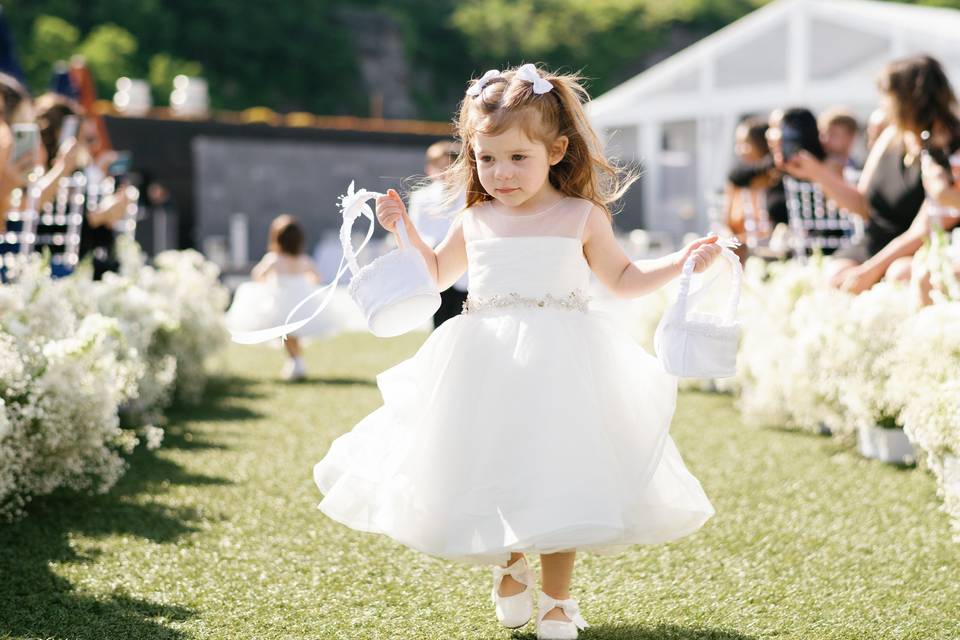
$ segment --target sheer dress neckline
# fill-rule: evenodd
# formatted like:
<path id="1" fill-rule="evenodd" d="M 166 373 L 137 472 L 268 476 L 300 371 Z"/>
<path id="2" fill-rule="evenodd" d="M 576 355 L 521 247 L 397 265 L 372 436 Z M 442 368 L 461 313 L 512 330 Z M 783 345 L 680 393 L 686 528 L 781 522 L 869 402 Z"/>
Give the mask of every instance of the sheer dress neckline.
<path id="1" fill-rule="evenodd" d="M 512 214 L 501 211 L 498 207 L 493 204 L 494 200 L 493 199 L 486 201 L 487 207 L 496 214 L 504 217 L 513 218 L 531 218 L 543 215 L 557 208 L 562 203 L 569 199 L 569 196 L 562 196 L 559 200 L 545 208 L 535 213 L 529 214 Z"/>

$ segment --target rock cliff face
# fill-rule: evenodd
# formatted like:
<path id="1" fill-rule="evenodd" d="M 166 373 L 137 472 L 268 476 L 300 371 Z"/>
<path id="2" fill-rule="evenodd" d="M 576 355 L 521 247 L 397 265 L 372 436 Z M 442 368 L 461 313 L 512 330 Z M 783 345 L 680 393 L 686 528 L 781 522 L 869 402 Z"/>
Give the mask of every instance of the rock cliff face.
<path id="1" fill-rule="evenodd" d="M 413 79 L 406 54 L 402 31 L 396 20 L 386 14 L 371 10 L 344 8 L 337 13 L 342 24 L 350 33 L 362 77 L 361 82 L 364 90 L 369 97 L 370 116 L 400 119 L 413 119 L 417 117 L 416 108 L 411 97 L 411 84 Z"/>

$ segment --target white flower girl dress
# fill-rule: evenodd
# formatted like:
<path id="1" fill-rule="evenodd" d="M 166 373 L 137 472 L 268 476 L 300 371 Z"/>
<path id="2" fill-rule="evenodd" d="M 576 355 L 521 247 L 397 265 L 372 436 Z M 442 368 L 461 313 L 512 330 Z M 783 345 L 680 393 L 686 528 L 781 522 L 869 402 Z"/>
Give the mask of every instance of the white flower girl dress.
<path id="1" fill-rule="evenodd" d="M 413 356 L 376 376 L 384 404 L 335 441 L 313 472 L 323 498 L 320 511 L 353 529 L 384 534 L 412 548 L 442 558 L 486 564 L 505 563 L 511 551 L 547 553 L 572 549 L 614 553 L 626 545 L 665 542 L 697 531 L 715 511 L 696 478 L 688 472 L 668 432 L 675 407 L 676 379 L 607 317 L 591 313 L 586 295 L 591 273 L 582 251 L 582 235 L 592 203 L 568 197 L 540 213 L 525 215 L 506 214 L 490 201 L 463 213 L 470 285 L 465 313 L 441 325 Z"/>
<path id="2" fill-rule="evenodd" d="M 249 281 L 240 284 L 235 293 L 230 307 L 226 313 L 226 325 L 232 331 L 257 331 L 284 324 L 289 314 L 299 302 L 315 291 L 320 286 L 314 284 L 305 273 L 272 273 L 263 282 Z M 292 334 L 298 337 L 328 338 L 346 331 L 365 331 L 365 321 L 344 288 L 338 288 L 324 312 Z M 321 301 L 316 297 L 297 311 L 296 319 L 309 317 Z"/>

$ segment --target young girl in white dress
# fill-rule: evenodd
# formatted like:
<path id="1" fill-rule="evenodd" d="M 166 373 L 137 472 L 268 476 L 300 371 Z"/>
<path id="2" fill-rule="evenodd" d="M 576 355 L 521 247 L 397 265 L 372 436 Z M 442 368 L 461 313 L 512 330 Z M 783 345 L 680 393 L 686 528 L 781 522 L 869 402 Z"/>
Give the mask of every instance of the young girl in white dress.
<path id="1" fill-rule="evenodd" d="M 569 592 L 576 551 L 614 552 L 632 544 L 655 544 L 694 533 L 715 512 L 697 480 L 687 470 L 668 432 L 675 407 L 676 379 L 666 374 L 657 360 L 601 315 L 592 315 L 585 294 L 592 273 L 617 296 L 637 297 L 677 278 L 686 259 L 694 255 L 699 273 L 721 253 L 714 237 L 701 239 L 662 259 L 631 263 L 615 240 L 608 205 L 620 197 L 629 184 L 606 159 L 582 109 L 586 93 L 576 76 L 544 73 L 526 64 L 518 69 L 488 72 L 468 88 L 456 121 L 463 151 L 445 176 L 452 192 L 466 188 L 466 208 L 434 251 L 420 238 L 395 190 L 377 199 L 377 217 L 385 228 L 393 231 L 401 217 L 441 291 L 468 271 L 470 284 L 465 313 L 439 326 L 413 357 L 377 375 L 384 404 L 335 442 L 313 473 L 324 498 L 318 507 L 328 516 L 354 529 L 384 534 L 423 553 L 455 560 L 494 564 L 492 598 L 498 620 L 510 629 L 525 625 L 532 616 L 534 580 L 524 554 L 540 554 L 541 570 L 537 638 L 574 638 L 586 624 Z"/>
<path id="2" fill-rule="evenodd" d="M 251 282 L 245 282 L 238 287 L 226 316 L 227 327 L 233 331 L 253 331 L 283 324 L 289 313 L 321 283 L 322 279 L 313 262 L 304 252 L 305 235 L 299 223 L 293 216 L 282 214 L 272 221 L 268 236 L 267 252 L 251 271 Z M 289 356 L 280 375 L 287 380 L 298 380 L 307 376 L 299 336 L 328 337 L 337 330 L 337 315 L 333 310 L 329 310 L 286 339 L 283 344 Z M 300 310 L 296 318 L 306 317 L 313 308 Z"/>

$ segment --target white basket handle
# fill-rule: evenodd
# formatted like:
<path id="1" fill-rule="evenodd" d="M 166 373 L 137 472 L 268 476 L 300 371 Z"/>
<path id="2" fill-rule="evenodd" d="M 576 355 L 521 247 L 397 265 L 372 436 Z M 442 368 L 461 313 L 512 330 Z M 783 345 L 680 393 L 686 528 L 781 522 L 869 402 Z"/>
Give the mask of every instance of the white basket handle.
<path id="1" fill-rule="evenodd" d="M 340 236 L 343 253 L 336 275 L 330 283 L 319 288 L 303 299 L 290 311 L 283 325 L 255 331 L 239 332 L 231 332 L 232 341 L 242 344 L 256 344 L 279 338 L 283 338 L 305 326 L 320 314 L 330 302 L 342 277 L 349 268 L 354 275 L 359 269 L 356 259 L 358 253 L 362 251 L 372 237 L 375 227 L 375 217 L 367 201 L 383 194 L 362 189 L 355 193 L 352 181 L 346 195 L 341 198 L 341 209 L 343 217 Z M 354 252 L 350 236 L 354 222 L 361 215 L 365 215 L 371 222 L 361 246 Z M 325 296 L 315 311 L 306 319 L 290 322 L 296 313 L 310 300 L 325 292 Z M 403 235 L 406 240 L 405 229 Z"/>
<path id="2" fill-rule="evenodd" d="M 729 296 L 725 318 L 727 322 L 735 321 L 740 296 L 742 273 L 742 266 L 738 257 L 730 248 L 740 245 L 736 239 L 726 239 L 717 241 L 722 248 L 721 255 L 730 263 L 733 274 L 733 279 Z M 689 291 L 691 281 L 696 262 L 692 255 L 684 263 L 675 307 L 675 312 L 679 318 L 686 318 L 688 307 L 715 282 L 718 275 L 691 295 Z"/>

